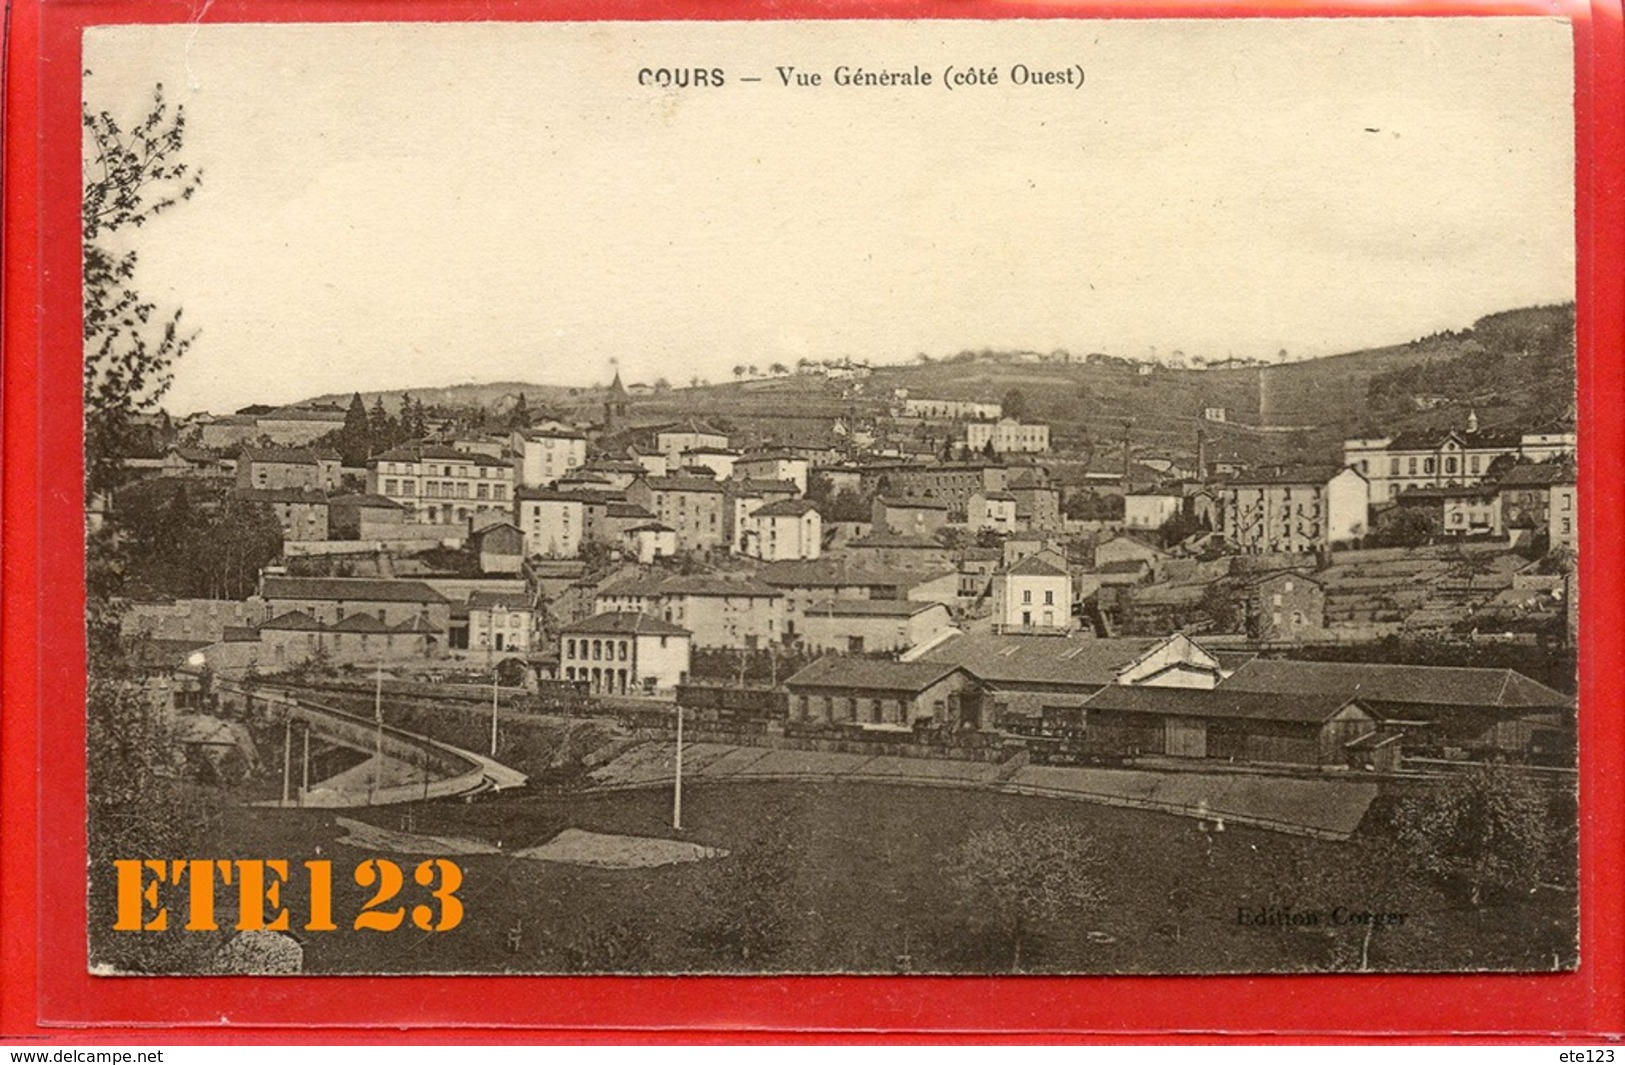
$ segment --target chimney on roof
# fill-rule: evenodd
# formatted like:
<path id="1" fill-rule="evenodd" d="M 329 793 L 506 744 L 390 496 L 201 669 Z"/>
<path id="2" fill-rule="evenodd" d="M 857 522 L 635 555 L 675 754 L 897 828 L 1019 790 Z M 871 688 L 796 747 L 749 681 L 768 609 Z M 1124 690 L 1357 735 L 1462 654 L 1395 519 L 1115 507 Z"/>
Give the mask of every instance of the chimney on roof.
<path id="1" fill-rule="evenodd" d="M 1125 496 L 1129 493 L 1131 485 L 1131 450 L 1130 435 L 1132 423 L 1126 420 L 1123 424 L 1124 428 L 1123 445 L 1122 492 Z"/>

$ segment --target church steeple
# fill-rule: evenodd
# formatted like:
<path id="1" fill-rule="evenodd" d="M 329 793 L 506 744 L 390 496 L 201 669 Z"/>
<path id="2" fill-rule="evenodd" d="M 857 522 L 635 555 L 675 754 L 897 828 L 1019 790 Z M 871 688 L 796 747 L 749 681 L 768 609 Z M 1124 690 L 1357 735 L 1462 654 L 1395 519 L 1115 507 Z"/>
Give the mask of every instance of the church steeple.
<path id="1" fill-rule="evenodd" d="M 629 395 L 624 387 L 617 367 L 611 384 L 608 389 L 604 403 L 604 433 L 614 433 L 625 425 Z"/>
<path id="2" fill-rule="evenodd" d="M 1476 414 L 1476 409 L 1470 408 L 1466 424 L 1466 432 L 1475 434 L 1478 430 L 1478 418 Z"/>

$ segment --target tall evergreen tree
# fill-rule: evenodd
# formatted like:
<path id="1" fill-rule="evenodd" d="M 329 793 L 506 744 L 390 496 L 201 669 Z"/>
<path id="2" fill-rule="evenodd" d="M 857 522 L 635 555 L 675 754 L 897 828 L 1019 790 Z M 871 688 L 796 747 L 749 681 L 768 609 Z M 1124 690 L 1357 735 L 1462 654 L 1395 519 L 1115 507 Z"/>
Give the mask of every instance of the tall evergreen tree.
<path id="1" fill-rule="evenodd" d="M 343 426 L 343 431 L 348 438 L 359 440 L 364 439 L 369 429 L 368 415 L 363 401 L 358 392 L 353 394 L 348 408 Z"/>
<path id="2" fill-rule="evenodd" d="M 408 393 L 403 395 L 403 401 L 401 417 L 401 435 L 406 440 L 420 440 L 427 432 L 423 404 Z"/>
<path id="3" fill-rule="evenodd" d="M 375 398 L 374 404 L 369 413 L 369 433 L 371 440 L 371 450 L 373 454 L 387 449 L 395 443 L 398 432 L 398 422 L 387 413 L 381 395 Z"/>

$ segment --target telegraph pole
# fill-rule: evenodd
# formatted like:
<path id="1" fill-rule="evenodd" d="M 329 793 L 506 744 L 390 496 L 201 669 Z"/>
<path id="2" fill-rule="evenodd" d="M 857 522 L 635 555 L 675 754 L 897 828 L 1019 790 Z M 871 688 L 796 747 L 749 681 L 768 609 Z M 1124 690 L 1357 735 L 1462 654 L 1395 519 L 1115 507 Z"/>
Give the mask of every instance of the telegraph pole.
<path id="1" fill-rule="evenodd" d="M 679 702 L 676 706 L 677 722 L 673 809 L 673 829 L 682 830 L 681 817 L 683 738 L 683 708 Z"/>
<path id="2" fill-rule="evenodd" d="M 492 713 L 491 720 L 490 754 L 493 758 L 497 755 L 498 733 L 498 685 L 499 675 L 493 666 L 492 700 L 491 709 Z"/>
<path id="3" fill-rule="evenodd" d="M 291 752 L 291 711 L 285 711 L 285 731 L 284 740 L 281 806 L 288 807 L 290 798 Z"/>
<path id="4" fill-rule="evenodd" d="M 372 789 L 369 795 L 369 803 L 375 800 L 377 790 L 381 784 L 383 723 L 381 695 L 382 679 L 381 663 L 376 667 L 375 686 L 375 755 L 373 763 Z"/>

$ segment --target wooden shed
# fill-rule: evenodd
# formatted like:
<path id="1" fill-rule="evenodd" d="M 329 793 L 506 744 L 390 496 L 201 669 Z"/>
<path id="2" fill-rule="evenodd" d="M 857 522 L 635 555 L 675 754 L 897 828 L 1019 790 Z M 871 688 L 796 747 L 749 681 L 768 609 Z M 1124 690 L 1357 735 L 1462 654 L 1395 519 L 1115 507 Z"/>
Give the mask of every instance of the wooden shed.
<path id="1" fill-rule="evenodd" d="M 1308 765 L 1346 765 L 1346 745 L 1377 730 L 1375 716 L 1357 700 L 1339 695 L 1284 695 L 1268 693 L 1115 685 L 1104 688 L 1085 702 L 1085 731 L 1090 740 L 1135 753 L 1175 757 Z"/>

